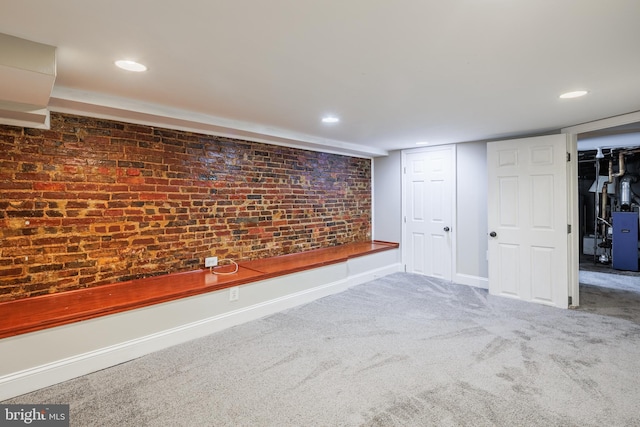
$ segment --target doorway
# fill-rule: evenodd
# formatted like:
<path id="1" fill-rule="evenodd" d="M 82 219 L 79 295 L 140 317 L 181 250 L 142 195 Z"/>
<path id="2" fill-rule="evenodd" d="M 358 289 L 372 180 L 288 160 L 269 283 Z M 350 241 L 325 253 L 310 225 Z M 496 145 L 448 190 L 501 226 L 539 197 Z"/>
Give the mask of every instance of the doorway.
<path id="1" fill-rule="evenodd" d="M 406 271 L 451 281 L 455 267 L 455 240 L 453 236 L 455 219 L 455 191 L 456 149 L 455 144 L 404 151 L 402 158 L 403 182 L 403 244 L 408 250 L 403 250 L 403 262 Z"/>
<path id="2" fill-rule="evenodd" d="M 577 150 L 578 168 L 577 173 L 579 230 L 579 265 L 578 269 L 580 288 L 608 283 L 635 289 L 640 292 L 639 251 L 638 247 L 640 222 L 640 157 L 640 114 L 633 113 L 562 130 L 577 135 Z"/>

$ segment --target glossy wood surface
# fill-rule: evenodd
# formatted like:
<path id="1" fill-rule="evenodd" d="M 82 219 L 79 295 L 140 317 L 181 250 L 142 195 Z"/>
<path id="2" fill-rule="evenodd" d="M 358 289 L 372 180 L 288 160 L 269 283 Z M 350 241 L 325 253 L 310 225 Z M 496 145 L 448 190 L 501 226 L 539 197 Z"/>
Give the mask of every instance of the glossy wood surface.
<path id="1" fill-rule="evenodd" d="M 258 281 L 269 278 L 346 261 L 350 258 L 398 248 L 398 243 L 372 241 L 348 244 L 340 246 L 239 263 L 238 272 L 230 275 L 214 275 L 207 269 L 159 276 L 117 283 L 0 303 L 0 338 L 7 337 L 142 307 Z M 223 266 L 216 270 L 220 272 L 229 272 L 232 266 Z"/>
<path id="2" fill-rule="evenodd" d="M 398 244 L 383 242 L 374 241 L 370 242 L 361 242 L 297 253 L 275 257 L 255 260 L 240 263 L 240 266 L 253 269 L 269 275 L 275 275 L 288 274 L 337 263 L 344 262 L 350 258 L 352 258 L 398 247 Z"/>

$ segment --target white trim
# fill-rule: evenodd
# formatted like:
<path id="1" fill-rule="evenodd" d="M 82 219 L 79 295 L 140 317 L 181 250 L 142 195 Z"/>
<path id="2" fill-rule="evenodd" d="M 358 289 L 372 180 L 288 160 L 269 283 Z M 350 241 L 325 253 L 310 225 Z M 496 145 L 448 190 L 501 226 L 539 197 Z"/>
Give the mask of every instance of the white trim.
<path id="1" fill-rule="evenodd" d="M 371 190 L 370 195 L 371 205 L 370 209 L 371 215 L 371 221 L 370 219 L 371 229 L 370 228 L 371 237 L 370 235 L 371 240 L 375 240 L 375 230 L 376 226 L 375 217 L 375 179 L 374 162 L 372 158 L 370 161 L 371 174 L 370 181 L 370 186 Z"/>
<path id="2" fill-rule="evenodd" d="M 26 111 L 18 111 L 4 110 L 0 104 L 0 125 L 4 125 L 20 127 L 25 127 L 37 129 L 50 129 L 50 114 L 49 110 L 45 109 Z"/>
<path id="3" fill-rule="evenodd" d="M 451 202 L 452 228 L 450 235 L 452 240 L 451 252 L 451 274 L 452 280 L 456 277 L 458 264 L 457 266 L 457 244 L 459 233 L 459 229 L 457 220 L 458 216 L 457 210 L 458 204 L 457 200 L 458 190 L 458 184 L 457 180 L 458 174 L 457 170 L 458 156 L 457 144 L 452 144 L 451 147 L 452 151 L 451 155 L 452 157 L 451 161 L 452 170 L 451 174 L 452 184 L 452 198 Z"/>
<path id="4" fill-rule="evenodd" d="M 609 128 L 633 123 L 640 122 L 640 111 L 612 117 L 576 125 L 564 128 L 561 129 L 561 133 L 576 134 Z"/>
<path id="5" fill-rule="evenodd" d="M 572 299 L 571 307 L 578 307 L 580 302 L 579 287 L 579 238 L 580 240 L 579 214 L 578 164 L 577 139 L 577 134 L 571 133 L 567 135 L 567 152 L 569 153 L 571 161 L 567 162 L 567 213 L 568 215 L 567 222 L 572 228 L 571 233 L 567 235 L 568 261 L 568 296 Z"/>
<path id="6" fill-rule="evenodd" d="M 52 93 L 49 104 L 49 109 L 56 112 L 80 115 L 111 120 L 125 121 L 131 123 L 206 134 L 303 149 L 365 158 L 388 155 L 388 151 L 358 144 L 289 131 L 285 129 L 217 117 L 205 114 L 140 102 L 122 98 L 56 86 Z"/>
<path id="7" fill-rule="evenodd" d="M 396 262 L 397 252 L 393 250 L 356 258 L 360 270 L 369 264 L 369 270 L 348 274 L 349 262 L 323 267 L 324 271 L 309 270 L 246 285 L 241 293 L 243 299 L 259 298 L 255 296 L 267 290 L 299 287 L 301 283 L 309 282 L 309 277 L 318 278 L 319 284 L 313 287 L 260 301 L 247 306 L 130 339 L 46 362 L 0 376 L 0 401 L 4 400 L 137 358 L 156 351 L 216 332 L 330 295 L 400 270 L 400 264 Z M 61 346 L 69 345 L 86 331 L 98 331 L 102 328 L 111 329 L 114 324 L 135 325 L 142 323 L 151 323 L 169 311 L 177 313 L 200 310 L 204 307 L 215 307 L 227 300 L 227 290 L 215 292 L 135 310 L 0 340 L 0 351 L 3 361 L 9 357 L 21 358 L 26 349 L 40 349 L 39 343 L 55 342 Z M 321 283 L 323 277 L 336 279 L 326 283 Z M 66 339 L 67 343 L 57 341 L 62 337 Z"/>
<path id="8" fill-rule="evenodd" d="M 488 278 L 459 273 L 455 273 L 454 282 L 458 284 L 468 285 L 469 286 L 476 287 L 488 290 Z"/>
<path id="9" fill-rule="evenodd" d="M 401 162 L 400 166 L 401 180 L 401 234 L 400 244 L 401 256 L 401 262 L 403 271 L 407 272 L 407 261 L 408 251 L 406 247 L 407 246 L 406 231 L 407 226 L 406 221 L 407 212 L 406 211 L 406 198 L 407 186 L 406 182 L 407 154 L 407 150 L 401 150 Z"/>

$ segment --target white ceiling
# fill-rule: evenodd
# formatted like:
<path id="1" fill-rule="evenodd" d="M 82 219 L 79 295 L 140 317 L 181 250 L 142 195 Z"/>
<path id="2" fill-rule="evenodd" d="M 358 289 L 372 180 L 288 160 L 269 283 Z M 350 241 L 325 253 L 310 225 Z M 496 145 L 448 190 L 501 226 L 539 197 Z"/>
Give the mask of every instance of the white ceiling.
<path id="1" fill-rule="evenodd" d="M 0 0 L 0 32 L 57 47 L 57 76 L 50 103 L 53 111 L 70 111 L 192 129 L 264 141 L 367 156 L 383 155 L 390 150 L 414 147 L 416 142 L 450 143 L 542 133 L 586 122 L 640 110 L 640 0 L 301 0 L 106 0 Z M 112 65 L 116 59 L 133 59 L 149 66 L 146 73 L 125 72 Z M 574 100 L 559 100 L 559 93 L 585 88 L 590 95 Z M 336 114 L 342 121 L 328 126 L 319 121 L 324 114 Z"/>

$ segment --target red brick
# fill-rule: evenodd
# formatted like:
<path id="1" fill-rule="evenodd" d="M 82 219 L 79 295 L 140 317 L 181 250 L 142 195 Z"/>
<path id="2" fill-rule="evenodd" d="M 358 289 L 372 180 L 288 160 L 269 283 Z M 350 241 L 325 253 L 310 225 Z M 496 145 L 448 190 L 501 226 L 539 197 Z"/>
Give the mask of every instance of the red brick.
<path id="1" fill-rule="evenodd" d="M 49 174 L 45 173 L 15 173 L 15 180 L 24 181 L 48 181 L 51 179 L 50 178 Z"/>
<path id="2" fill-rule="evenodd" d="M 132 244 L 135 245 L 148 245 L 156 243 L 154 242 L 156 241 L 152 238 L 145 238 L 141 239 L 137 239 L 133 240 Z"/>
<path id="3" fill-rule="evenodd" d="M 147 177 L 149 178 L 145 178 L 145 183 L 148 184 L 163 185 L 167 185 L 169 184 L 169 180 L 165 178 L 155 178 Z"/>
<path id="4" fill-rule="evenodd" d="M 24 269 L 21 267 L 17 267 L 13 268 L 0 268 L 0 277 L 9 277 L 22 276 L 24 273 Z"/>
<path id="5" fill-rule="evenodd" d="M 61 183 L 45 182 L 37 182 L 33 183 L 33 190 L 50 191 L 59 191 L 61 192 L 65 190 L 65 184 Z"/>
<path id="6" fill-rule="evenodd" d="M 138 184 L 134 185 L 130 185 L 129 187 L 129 191 L 136 192 L 152 192 L 156 191 L 156 187 L 152 185 L 141 184 Z"/>
<path id="7" fill-rule="evenodd" d="M 69 191 L 78 191 L 89 192 L 98 191 L 99 187 L 95 184 L 81 183 L 67 183 L 65 188 Z"/>
<path id="8" fill-rule="evenodd" d="M 139 198 L 141 200 L 166 200 L 168 197 L 166 193 L 140 193 Z"/>
<path id="9" fill-rule="evenodd" d="M 94 223 L 94 219 L 88 218 L 63 218 L 62 221 L 62 225 L 64 226 L 85 225 L 90 225 Z"/>
<path id="10" fill-rule="evenodd" d="M 62 225 L 62 218 L 29 218 L 29 225 L 25 225 L 25 227 L 43 227 L 41 226 L 50 227 L 54 227 Z"/>
<path id="11" fill-rule="evenodd" d="M 122 192 L 127 192 L 130 188 L 126 185 L 119 184 L 116 184 L 112 185 L 104 185 L 100 186 L 99 190 L 107 193 Z"/>
<path id="12" fill-rule="evenodd" d="M 35 183 L 27 182 L 9 181 L 11 182 L 0 182 L 0 190 L 6 190 L 4 189 L 13 190 L 29 190 L 33 189 Z"/>
<path id="13" fill-rule="evenodd" d="M 118 183 L 137 184 L 143 184 L 145 179 L 144 177 L 140 176 L 125 176 L 123 177 L 119 177 L 117 180 Z"/>
<path id="14" fill-rule="evenodd" d="M 160 185 L 156 186 L 156 191 L 160 192 L 169 193 L 179 193 L 180 191 L 180 187 L 176 186 Z"/>
<path id="15" fill-rule="evenodd" d="M 371 213 L 370 160 L 312 152 L 184 132 L 53 113 L 51 131 L 4 127 L 0 126 L 0 207 L 6 215 L 0 222 L 2 256 L 0 266 L 13 268 L 27 262 L 33 273 L 23 272 L 0 285 L 12 287 L 8 294 L 13 298 L 102 284 L 146 274 L 199 268 L 203 257 L 211 253 L 243 259 L 275 255 L 369 238 Z M 27 218 L 32 222 L 28 228 L 7 228 L 5 224 Z M 146 269 L 145 259 L 163 268 Z M 30 282 L 35 286 L 21 291 L 19 285 Z M 78 129 L 84 131 L 84 137 L 78 138 Z M 88 258 L 74 260 L 80 253 Z"/>

